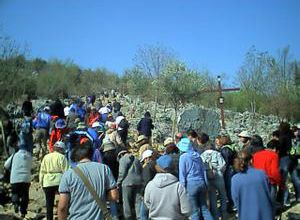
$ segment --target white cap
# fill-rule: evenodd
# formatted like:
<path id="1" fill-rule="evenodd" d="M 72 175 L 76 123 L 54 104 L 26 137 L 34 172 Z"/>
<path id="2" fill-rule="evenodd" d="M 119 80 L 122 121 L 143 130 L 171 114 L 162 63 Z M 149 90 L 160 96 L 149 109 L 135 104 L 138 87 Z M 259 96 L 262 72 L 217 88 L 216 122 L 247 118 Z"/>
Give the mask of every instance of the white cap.
<path id="1" fill-rule="evenodd" d="M 152 150 L 145 150 L 142 154 L 142 159 L 140 161 L 142 162 L 147 158 L 152 156 L 153 152 Z"/>
<path id="2" fill-rule="evenodd" d="M 64 149 L 66 148 L 66 144 L 65 146 L 64 142 L 60 141 L 57 141 L 54 146 L 59 148 Z"/>
<path id="3" fill-rule="evenodd" d="M 92 124 L 92 128 L 101 127 L 100 123 L 97 121 Z"/>
<path id="4" fill-rule="evenodd" d="M 247 131 L 243 131 L 237 136 L 240 137 L 251 138 L 252 137 Z"/>

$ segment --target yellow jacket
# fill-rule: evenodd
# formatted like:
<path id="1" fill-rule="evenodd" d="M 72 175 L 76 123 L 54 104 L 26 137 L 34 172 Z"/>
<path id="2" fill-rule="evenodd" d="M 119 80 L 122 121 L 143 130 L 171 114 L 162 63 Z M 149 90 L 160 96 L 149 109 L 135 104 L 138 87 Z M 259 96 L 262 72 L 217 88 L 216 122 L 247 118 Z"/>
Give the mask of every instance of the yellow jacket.
<path id="1" fill-rule="evenodd" d="M 39 177 L 39 181 L 42 186 L 43 187 L 58 186 L 60 182 L 61 178 L 63 174 L 69 167 L 69 165 L 66 157 L 62 154 L 55 151 L 53 152 L 48 154 L 43 158 L 40 169 Z"/>

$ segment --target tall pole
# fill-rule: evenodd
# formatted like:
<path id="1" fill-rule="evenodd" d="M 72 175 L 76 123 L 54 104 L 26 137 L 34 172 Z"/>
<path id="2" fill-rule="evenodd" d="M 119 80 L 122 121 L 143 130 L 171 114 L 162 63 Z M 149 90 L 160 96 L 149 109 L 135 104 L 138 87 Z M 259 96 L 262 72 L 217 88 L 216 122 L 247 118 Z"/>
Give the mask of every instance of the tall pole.
<path id="1" fill-rule="evenodd" d="M 225 126 L 224 113 L 224 97 L 222 95 L 221 79 L 221 77 L 219 76 L 217 76 L 218 81 L 218 85 L 219 101 L 220 114 L 221 120 L 221 126 L 222 130 L 225 130 Z"/>

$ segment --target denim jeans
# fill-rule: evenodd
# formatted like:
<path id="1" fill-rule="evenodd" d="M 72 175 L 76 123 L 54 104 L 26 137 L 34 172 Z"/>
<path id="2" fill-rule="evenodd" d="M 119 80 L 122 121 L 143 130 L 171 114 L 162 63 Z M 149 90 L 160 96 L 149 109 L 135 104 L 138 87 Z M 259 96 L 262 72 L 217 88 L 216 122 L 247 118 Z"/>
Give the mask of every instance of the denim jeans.
<path id="1" fill-rule="evenodd" d="M 110 209 L 111 215 L 114 219 L 118 219 L 118 210 L 117 203 L 112 201 L 110 201 Z"/>
<path id="2" fill-rule="evenodd" d="M 208 209 L 206 202 L 206 197 L 207 189 L 205 184 L 203 180 L 203 183 L 195 182 L 196 183 L 189 182 L 187 183 L 187 187 L 186 187 L 190 202 L 191 202 L 192 208 L 192 215 L 191 219 L 194 220 L 199 220 L 201 213 L 204 219 L 205 220 L 213 220 L 213 218 L 209 210 Z"/>
<path id="3" fill-rule="evenodd" d="M 270 184 L 270 194 L 272 202 L 273 210 L 274 217 L 276 214 L 276 207 L 277 209 L 276 204 L 276 200 L 277 190 L 277 186 L 275 185 Z"/>
<path id="4" fill-rule="evenodd" d="M 295 194 L 297 202 L 300 202 L 300 168 L 297 168 L 293 170 L 291 175 L 291 179 L 295 190 Z"/>
<path id="5" fill-rule="evenodd" d="M 149 210 L 144 203 L 143 199 L 141 202 L 140 211 L 140 219 L 143 220 L 148 220 L 149 218 Z"/>
<path id="6" fill-rule="evenodd" d="M 226 193 L 228 200 L 228 206 L 229 206 L 228 208 L 232 209 L 234 206 L 233 199 L 232 201 L 231 188 L 231 181 L 232 177 L 235 173 L 232 167 L 230 166 L 228 166 L 225 171 L 224 175 L 224 179 L 226 192 L 227 194 Z"/>
<path id="7" fill-rule="evenodd" d="M 209 195 L 210 207 L 211 212 L 214 218 L 215 219 L 219 219 L 220 216 L 224 220 L 227 214 L 227 198 L 225 186 L 224 179 L 223 175 L 220 173 L 216 173 L 215 177 L 213 180 L 209 180 L 208 191 Z M 221 210 L 219 211 L 217 207 L 217 191 L 220 198 L 221 204 Z"/>
<path id="8" fill-rule="evenodd" d="M 282 181 L 285 186 L 285 188 L 284 189 L 280 189 L 278 193 L 278 196 L 280 203 L 285 204 L 289 203 L 289 193 L 287 185 L 288 176 L 289 172 L 289 168 L 291 163 L 289 156 L 285 156 L 280 159 L 280 168 Z"/>

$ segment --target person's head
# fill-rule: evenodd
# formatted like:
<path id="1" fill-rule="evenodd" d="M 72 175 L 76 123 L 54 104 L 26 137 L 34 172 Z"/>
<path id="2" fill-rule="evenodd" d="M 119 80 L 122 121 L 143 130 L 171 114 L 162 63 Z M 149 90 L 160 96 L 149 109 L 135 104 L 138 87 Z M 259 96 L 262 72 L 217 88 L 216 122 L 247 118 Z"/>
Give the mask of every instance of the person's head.
<path id="1" fill-rule="evenodd" d="M 187 131 L 187 135 L 189 139 L 193 142 L 195 142 L 198 137 L 198 135 L 196 131 L 192 129 L 191 129 Z"/>
<path id="2" fill-rule="evenodd" d="M 50 107 L 49 106 L 45 106 L 43 110 L 48 113 L 50 113 Z"/>
<path id="3" fill-rule="evenodd" d="M 249 143 L 249 142 L 251 139 L 251 135 L 246 131 L 242 131 L 238 136 L 241 143 L 245 144 Z"/>
<path id="4" fill-rule="evenodd" d="M 64 154 L 66 149 L 66 144 L 65 146 L 64 142 L 60 141 L 57 141 L 54 145 L 54 151 L 58 152 L 62 154 Z"/>
<path id="5" fill-rule="evenodd" d="M 140 162 L 145 164 L 148 163 L 148 162 L 153 160 L 153 151 L 151 150 L 145 150 L 142 154 L 142 156 Z"/>
<path id="6" fill-rule="evenodd" d="M 182 152 L 186 152 L 193 149 L 193 144 L 191 140 L 187 138 L 182 138 L 178 144 L 177 145 L 178 149 Z"/>
<path id="7" fill-rule="evenodd" d="M 116 149 L 116 148 L 113 142 L 109 141 L 108 141 L 104 143 L 103 143 L 101 147 L 102 148 L 102 152 L 105 153 L 111 151 L 115 151 Z"/>
<path id="8" fill-rule="evenodd" d="M 149 141 L 147 137 L 143 135 L 139 135 L 141 136 L 138 136 L 138 138 L 136 142 L 137 147 L 138 146 L 141 146 L 145 144 L 149 143 Z"/>
<path id="9" fill-rule="evenodd" d="M 156 160 L 156 164 L 159 166 L 160 170 L 160 172 L 165 173 L 170 173 L 174 172 L 174 168 L 175 169 L 172 157 L 168 155 L 163 155 L 161 156 Z"/>
<path id="10" fill-rule="evenodd" d="M 175 141 L 176 145 L 183 137 L 183 134 L 180 132 L 176 134 L 175 137 Z"/>
<path id="11" fill-rule="evenodd" d="M 275 151 L 279 148 L 280 144 L 279 140 L 273 139 L 267 143 L 267 148 L 271 150 Z"/>
<path id="12" fill-rule="evenodd" d="M 300 132 L 299 133 L 299 128 L 296 126 L 292 126 L 292 129 L 291 129 L 293 133 L 296 138 L 299 138 Z"/>
<path id="13" fill-rule="evenodd" d="M 62 119 L 58 119 L 55 123 L 55 128 L 58 129 L 62 129 L 66 128 L 66 122 Z"/>
<path id="14" fill-rule="evenodd" d="M 31 98 L 29 94 L 28 93 L 25 97 L 26 102 L 27 101 L 31 101 Z"/>
<path id="15" fill-rule="evenodd" d="M 231 140 L 229 135 L 221 135 L 217 136 L 215 140 L 216 148 L 218 149 L 222 147 L 223 146 L 231 144 Z"/>
<path id="16" fill-rule="evenodd" d="M 260 151 L 264 149 L 264 146 L 262 138 L 258 135 L 253 135 L 250 141 L 250 145 L 252 149 L 252 153 L 254 153 Z"/>
<path id="17" fill-rule="evenodd" d="M 248 167 L 251 163 L 252 156 L 246 151 L 240 151 L 237 156 L 234 160 L 234 169 L 238 172 L 247 172 L 245 171 L 249 168 Z"/>
<path id="18" fill-rule="evenodd" d="M 202 132 L 201 131 L 198 135 L 197 142 L 200 146 L 201 145 L 205 144 L 209 141 L 209 137 L 206 133 Z"/>
<path id="19" fill-rule="evenodd" d="M 78 162 L 84 159 L 88 159 L 91 160 L 93 154 L 93 150 L 91 142 L 88 141 L 82 144 L 76 144 L 71 154 L 71 158 L 74 162 Z"/>
<path id="20" fill-rule="evenodd" d="M 273 131 L 272 134 L 272 139 L 277 140 L 279 140 L 279 136 L 280 136 L 279 130 L 275 130 L 277 131 Z"/>
<path id="21" fill-rule="evenodd" d="M 151 116 L 150 112 L 148 111 L 146 111 L 144 115 L 145 118 L 150 118 Z"/>
<path id="22" fill-rule="evenodd" d="M 280 134 L 282 135 L 289 134 L 290 134 L 290 130 L 291 132 L 290 128 L 290 124 L 287 122 L 281 122 L 278 129 Z"/>
<path id="23" fill-rule="evenodd" d="M 178 154 L 179 152 L 179 151 L 178 147 L 174 144 L 170 144 L 166 146 L 165 147 L 165 153 L 168 154 Z"/>

